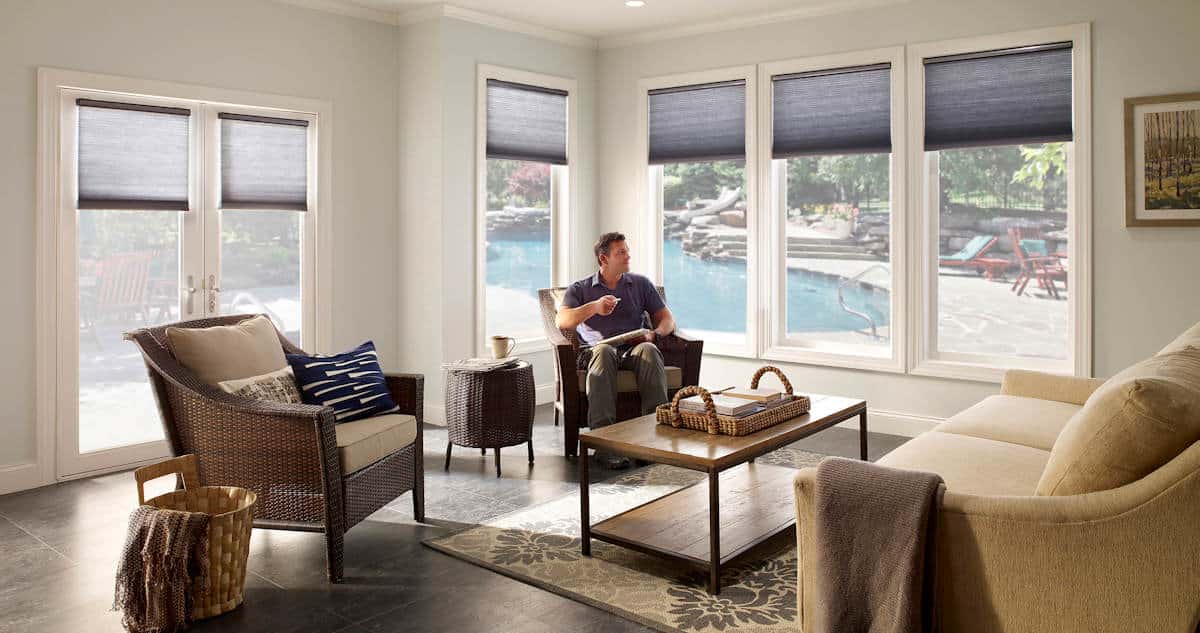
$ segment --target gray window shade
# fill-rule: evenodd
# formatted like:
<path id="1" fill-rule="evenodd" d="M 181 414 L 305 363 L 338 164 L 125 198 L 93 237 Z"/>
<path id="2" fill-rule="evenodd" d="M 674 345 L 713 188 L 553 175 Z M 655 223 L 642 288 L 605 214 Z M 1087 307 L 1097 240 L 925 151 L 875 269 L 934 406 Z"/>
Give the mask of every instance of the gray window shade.
<path id="1" fill-rule="evenodd" d="M 189 146 L 189 110 L 83 99 L 78 99 L 77 169 L 78 209 L 188 210 Z"/>
<path id="2" fill-rule="evenodd" d="M 875 65 L 777 76 L 773 77 L 773 127 L 772 152 L 774 158 L 824 154 L 887 153 L 891 152 L 890 88 L 891 64 Z"/>
<path id="3" fill-rule="evenodd" d="M 745 118 L 746 92 L 744 79 L 727 82 L 652 90 L 648 93 L 649 123 L 649 163 L 655 164 L 737 159 L 745 159 Z"/>
<path id="4" fill-rule="evenodd" d="M 1072 52 L 1070 42 L 974 54 L 924 59 L 925 81 L 925 150 L 935 150 L 962 147 L 1070 141 L 1073 135 L 1072 120 Z"/>
<path id="5" fill-rule="evenodd" d="M 562 91 L 490 79 L 487 82 L 486 158 L 531 161 L 561 165 L 567 164 L 567 91 Z"/>
<path id="6" fill-rule="evenodd" d="M 308 171 L 307 166 L 307 121 L 226 113 L 218 113 L 221 120 L 221 208 L 250 208 L 307 210 Z"/>

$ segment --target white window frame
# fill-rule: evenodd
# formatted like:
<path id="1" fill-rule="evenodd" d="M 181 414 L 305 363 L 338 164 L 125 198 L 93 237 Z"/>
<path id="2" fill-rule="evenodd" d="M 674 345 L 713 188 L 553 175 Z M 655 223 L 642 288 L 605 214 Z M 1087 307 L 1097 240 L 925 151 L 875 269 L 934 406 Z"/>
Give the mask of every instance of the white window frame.
<path id="1" fill-rule="evenodd" d="M 909 128 L 909 206 L 913 211 L 911 242 L 914 255 L 910 260 L 914 311 L 909 334 L 910 374 L 999 383 L 1007 369 L 1027 369 L 1090 377 L 1092 369 L 1092 325 L 1091 250 L 1092 210 L 1090 25 L 1085 23 L 1056 27 L 911 45 L 908 49 L 908 112 L 912 113 Z M 924 150 L 924 58 L 1011 48 L 1062 41 L 1072 41 L 1073 139 L 1068 157 L 1068 307 L 1068 358 L 1064 361 L 975 354 L 956 354 L 937 351 L 938 221 L 937 186 L 930 183 L 932 168 Z"/>
<path id="2" fill-rule="evenodd" d="M 205 146 L 215 147 L 205 135 L 214 133 L 207 112 L 215 108 L 309 120 L 309 196 L 302 256 L 306 270 L 301 291 L 310 298 L 304 317 L 305 346 L 311 351 L 328 351 L 332 326 L 331 284 L 332 274 L 332 105 L 324 101 L 49 68 L 38 68 L 37 242 L 36 357 L 36 441 L 33 462 L 0 469 L 0 489 L 25 488 L 121 469 L 167 456 L 166 441 L 156 441 L 77 456 L 77 437 L 67 437 L 77 426 L 78 393 L 58 386 L 78 383 L 77 242 L 75 216 L 74 143 L 63 142 L 74 138 L 74 99 L 81 96 L 187 108 L 191 110 L 189 172 L 189 210 L 182 220 L 201 230 L 209 215 L 205 210 L 216 206 L 211 183 L 215 158 L 203 154 Z M 185 252 L 180 255 L 185 277 L 188 270 L 203 271 L 204 253 Z M 110 451 L 123 450 L 133 461 L 112 467 Z M 197 310 L 189 318 L 201 318 L 204 310 Z"/>
<path id="3" fill-rule="evenodd" d="M 761 226 L 766 227 L 757 243 L 760 250 L 768 255 L 764 273 L 768 282 L 760 287 L 760 302 L 764 307 L 765 333 L 761 357 L 768 360 L 901 373 L 905 371 L 905 344 L 907 336 L 906 245 L 907 196 L 904 164 L 906 155 L 905 63 L 904 46 L 897 46 L 825 56 L 793 59 L 761 64 L 759 68 L 759 106 L 760 164 L 769 167 L 761 170 L 760 191 L 771 193 L 762 208 Z M 840 343 L 788 335 L 786 318 L 787 280 L 785 216 L 783 208 L 786 203 L 786 162 L 772 159 L 773 119 L 773 76 L 875 64 L 890 63 L 890 117 L 892 148 L 889 171 L 891 299 L 890 304 L 890 345 L 885 348 Z"/>
<path id="4" fill-rule="evenodd" d="M 566 285 L 570 277 L 570 211 L 578 207 L 573 171 L 575 150 L 579 147 L 577 83 L 575 79 L 480 63 L 477 67 L 476 98 L 476 115 L 475 192 L 476 196 L 475 259 L 475 336 L 474 348 L 480 356 L 490 357 L 491 351 L 486 330 L 486 285 L 487 281 L 486 232 L 487 190 L 487 81 L 491 79 L 567 91 L 568 165 L 551 165 L 551 287 Z M 550 350 L 549 339 L 544 334 L 532 337 L 518 338 L 512 354 L 518 355 Z"/>
<path id="5" fill-rule="evenodd" d="M 649 91 L 657 89 L 740 80 L 745 81 L 746 98 L 745 129 L 746 152 L 744 174 L 745 180 L 747 236 L 747 268 L 746 331 L 742 345 L 732 345 L 713 340 L 705 340 L 704 350 L 706 354 L 746 358 L 757 358 L 764 318 L 760 311 L 759 268 L 759 249 L 749 247 L 759 244 L 759 182 L 757 130 L 757 65 L 745 65 L 703 71 L 644 78 L 638 82 L 638 154 L 640 162 L 638 189 L 646 206 L 636 229 L 636 243 L 632 246 L 644 259 L 648 276 L 658 284 L 663 284 L 662 195 L 662 167 L 649 165 Z M 680 327 L 681 333 L 688 334 L 688 328 Z M 671 304 L 671 297 L 668 293 L 666 303 Z M 703 332 L 695 332 L 696 336 L 703 337 Z"/>

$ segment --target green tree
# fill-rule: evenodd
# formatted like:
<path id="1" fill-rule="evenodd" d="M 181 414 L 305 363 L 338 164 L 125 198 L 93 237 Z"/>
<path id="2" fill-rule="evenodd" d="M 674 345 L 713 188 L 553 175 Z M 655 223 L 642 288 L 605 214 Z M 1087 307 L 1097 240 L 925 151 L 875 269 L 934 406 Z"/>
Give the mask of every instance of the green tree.
<path id="1" fill-rule="evenodd" d="M 726 161 L 678 163 L 664 165 L 664 206 L 669 209 L 683 208 L 687 203 L 702 199 L 715 199 L 723 187 L 732 189 L 744 186 L 744 161 Z"/>

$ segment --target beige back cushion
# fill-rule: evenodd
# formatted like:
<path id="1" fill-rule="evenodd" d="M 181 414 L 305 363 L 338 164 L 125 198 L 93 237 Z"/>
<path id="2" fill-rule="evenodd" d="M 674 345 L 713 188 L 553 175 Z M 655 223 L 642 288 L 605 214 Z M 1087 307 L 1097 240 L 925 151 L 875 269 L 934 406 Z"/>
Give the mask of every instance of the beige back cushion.
<path id="1" fill-rule="evenodd" d="M 1056 441 L 1036 491 L 1037 495 L 1073 495 L 1115 488 L 1140 479 L 1172 459 L 1200 438 L 1200 348 L 1188 346 L 1177 351 L 1160 354 L 1132 366 L 1112 377 L 1094 393 L 1066 425 Z"/>
<path id="2" fill-rule="evenodd" d="M 234 325 L 203 328 L 167 328 L 168 343 L 178 361 L 197 375 L 201 381 L 211 384 L 263 375 L 288 366 L 276 330 L 265 316 L 256 316 Z"/>
<path id="3" fill-rule="evenodd" d="M 1166 346 L 1158 353 L 1159 355 L 1181 350 L 1188 346 L 1195 347 L 1200 347 L 1200 323 L 1197 323 L 1187 330 Z"/>

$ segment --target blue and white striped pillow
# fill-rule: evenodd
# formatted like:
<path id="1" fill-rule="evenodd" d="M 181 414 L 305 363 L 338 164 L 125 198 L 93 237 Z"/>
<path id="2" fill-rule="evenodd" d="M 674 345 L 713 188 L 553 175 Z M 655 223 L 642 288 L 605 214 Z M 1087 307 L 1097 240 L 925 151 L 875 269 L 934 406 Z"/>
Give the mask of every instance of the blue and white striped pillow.
<path id="1" fill-rule="evenodd" d="M 292 368 L 304 403 L 332 407 L 335 412 L 337 424 L 397 411 L 397 407 L 390 394 L 372 341 L 368 341 L 351 351 L 336 355 L 316 355 L 286 354 L 287 359 Z"/>

